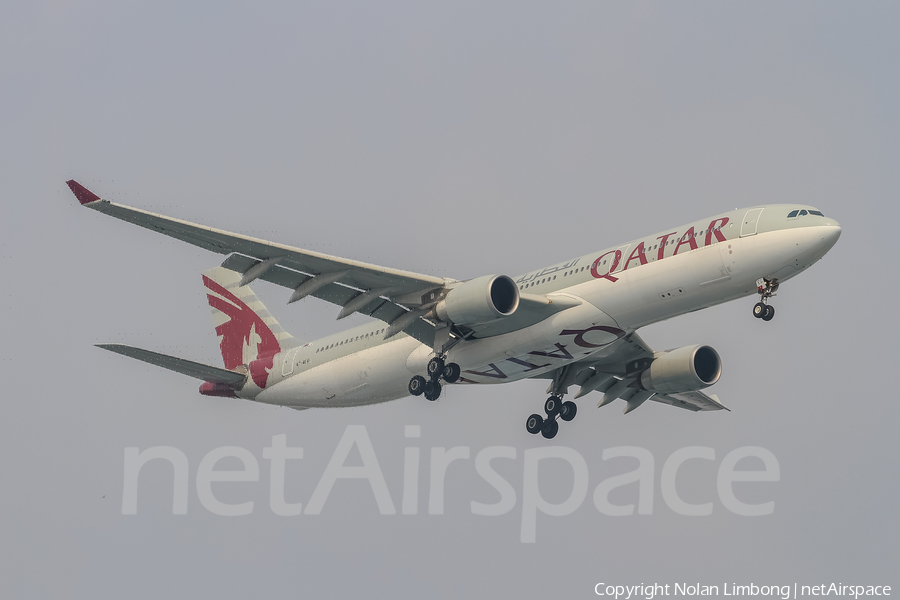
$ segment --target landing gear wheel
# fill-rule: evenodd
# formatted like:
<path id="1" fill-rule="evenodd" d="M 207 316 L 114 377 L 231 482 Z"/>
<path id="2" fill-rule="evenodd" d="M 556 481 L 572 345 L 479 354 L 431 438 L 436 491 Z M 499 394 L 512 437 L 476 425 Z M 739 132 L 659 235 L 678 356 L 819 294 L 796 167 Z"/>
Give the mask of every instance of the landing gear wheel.
<path id="1" fill-rule="evenodd" d="M 534 434 L 541 432 L 545 421 L 540 415 L 536 414 L 532 414 L 526 422 L 526 428 L 529 433 Z"/>
<path id="2" fill-rule="evenodd" d="M 443 379 L 448 383 L 455 383 L 459 378 L 461 373 L 461 369 L 458 364 L 454 363 L 449 363 L 444 367 L 443 372 Z"/>
<path id="3" fill-rule="evenodd" d="M 768 307 L 764 302 L 759 302 L 754 305 L 753 310 L 753 316 L 757 318 L 764 318 L 768 311 Z"/>
<path id="4" fill-rule="evenodd" d="M 756 281 L 757 291 L 760 297 L 760 302 L 754 305 L 753 310 L 754 317 L 769 321 L 774 317 L 775 309 L 767 302 L 774 296 L 779 286 L 778 280 L 774 279 L 761 278 Z"/>
<path id="5" fill-rule="evenodd" d="M 424 377 L 418 375 L 411 378 L 409 383 L 408 388 L 409 393 L 414 396 L 419 396 L 425 391 L 426 381 Z"/>
<path id="6" fill-rule="evenodd" d="M 550 420 L 545 420 L 541 428 L 541 435 L 547 439 L 551 439 L 555 437 L 557 433 L 559 428 L 558 423 L 555 419 L 548 419 Z"/>
<path id="7" fill-rule="evenodd" d="M 577 412 L 577 407 L 575 403 L 571 401 L 566 401 L 561 406 L 559 415 L 561 419 L 567 422 L 573 420 Z"/>
<path id="8" fill-rule="evenodd" d="M 425 398 L 430 401 L 434 401 L 437 400 L 441 393 L 441 384 L 436 381 L 427 381 L 423 387 L 424 391 Z"/>
<path id="9" fill-rule="evenodd" d="M 426 370 L 429 377 L 433 380 L 438 379 L 441 375 L 444 369 L 445 364 L 443 359 L 439 357 L 435 357 L 428 362 Z"/>
<path id="10" fill-rule="evenodd" d="M 545 401 L 544 409 L 548 417 L 555 417 L 560 411 L 560 399 L 555 396 L 551 396 Z"/>

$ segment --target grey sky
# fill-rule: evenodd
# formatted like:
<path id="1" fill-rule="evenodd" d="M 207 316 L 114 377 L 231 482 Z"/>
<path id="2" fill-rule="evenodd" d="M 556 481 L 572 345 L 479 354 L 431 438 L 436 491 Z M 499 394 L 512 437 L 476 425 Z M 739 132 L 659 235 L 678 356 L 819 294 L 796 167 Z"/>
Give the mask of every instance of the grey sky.
<path id="1" fill-rule="evenodd" d="M 845 583 L 897 585 L 899 405 L 895 392 L 898 287 L 894 252 L 900 185 L 900 18 L 897 3 L 323 3 L 319 4 L 12 2 L 0 8 L 0 176 L 5 191 L 1 226 L 4 401 L 0 405 L 0 597 L 33 597 L 593 597 L 594 583 Z M 569 517 L 538 517 L 536 544 L 520 544 L 521 504 L 498 518 L 471 515 L 469 501 L 495 502 L 497 493 L 475 472 L 474 455 L 485 446 L 514 446 L 518 458 L 493 464 L 521 495 L 524 451 L 548 443 L 523 431 L 526 416 L 542 407 L 546 381 L 450 390 L 435 405 L 415 398 L 359 409 L 297 411 L 196 395 L 197 382 L 92 348 L 95 343 L 117 340 L 218 365 L 219 358 L 199 275 L 221 257 L 79 208 L 63 182 L 73 177 L 106 198 L 233 231 L 413 271 L 462 278 L 489 273 L 516 274 L 732 208 L 760 203 L 793 202 L 815 205 L 842 223 L 844 236 L 822 262 L 779 289 L 773 323 L 751 318 L 752 297 L 648 327 L 641 335 L 656 349 L 708 342 L 722 355 L 726 371 L 714 391 L 733 411 L 695 414 L 653 404 L 623 417 L 621 402 L 597 411 L 593 394 L 579 401 L 579 415 L 552 443 L 576 449 L 587 461 L 591 483 L 583 505 Z M 450 465 L 444 515 L 427 515 L 428 469 L 420 474 L 419 515 L 382 516 L 365 481 L 339 481 L 320 516 L 276 517 L 268 507 L 269 476 L 262 450 L 280 433 L 306 454 L 288 468 L 287 498 L 306 504 L 347 425 L 365 425 L 399 512 L 405 446 L 420 446 L 425 467 L 432 447 L 469 446 L 473 459 Z M 605 447 L 646 447 L 657 462 L 653 515 L 614 518 L 600 514 L 591 501 L 597 483 L 632 466 L 600 458 Z M 716 469 L 726 453 L 746 444 L 770 449 L 781 465 L 781 481 L 735 488 L 747 502 L 776 501 L 775 514 L 752 519 L 727 512 L 716 495 Z M 202 507 L 193 486 L 200 459 L 219 446 L 245 447 L 260 461 L 260 482 L 220 484 L 216 494 L 227 502 L 255 501 L 250 517 L 219 518 Z M 142 471 L 138 515 L 122 516 L 123 450 L 172 445 L 187 454 L 192 472 L 188 515 L 172 516 L 171 470 L 163 464 Z M 336 308 L 309 299 L 286 307 L 287 292 L 261 282 L 255 288 L 287 330 L 307 341 L 364 320 L 335 322 Z M 715 503 L 711 517 L 673 514 L 659 494 L 659 472 L 669 454 L 688 445 L 714 447 L 717 460 L 686 462 L 677 488 L 686 501 Z M 541 471 L 545 496 L 560 502 L 571 485 L 571 470 Z M 621 505 L 638 501 L 635 485 L 612 495 Z M 404 425 L 421 425 L 422 438 L 404 439 Z"/>

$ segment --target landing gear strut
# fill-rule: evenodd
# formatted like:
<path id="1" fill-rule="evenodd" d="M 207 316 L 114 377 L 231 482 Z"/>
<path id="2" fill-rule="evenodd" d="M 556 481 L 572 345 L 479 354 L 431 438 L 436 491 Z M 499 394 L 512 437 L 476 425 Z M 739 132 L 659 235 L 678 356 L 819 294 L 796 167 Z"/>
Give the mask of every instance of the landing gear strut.
<path id="1" fill-rule="evenodd" d="M 777 281 L 760 278 L 757 282 L 758 293 L 760 296 L 760 302 L 756 303 L 753 308 L 753 316 L 761 319 L 768 322 L 774 318 L 775 312 L 774 307 L 768 304 L 769 298 L 773 297 L 779 286 Z"/>
<path id="2" fill-rule="evenodd" d="M 442 390 L 441 379 L 447 383 L 454 383 L 459 380 L 461 372 L 459 365 L 455 363 L 446 363 L 444 356 L 438 355 L 430 360 L 426 367 L 427 379 L 420 375 L 416 375 L 410 380 L 408 388 L 411 395 L 415 396 L 424 395 L 427 400 L 433 401 L 438 399 Z"/>

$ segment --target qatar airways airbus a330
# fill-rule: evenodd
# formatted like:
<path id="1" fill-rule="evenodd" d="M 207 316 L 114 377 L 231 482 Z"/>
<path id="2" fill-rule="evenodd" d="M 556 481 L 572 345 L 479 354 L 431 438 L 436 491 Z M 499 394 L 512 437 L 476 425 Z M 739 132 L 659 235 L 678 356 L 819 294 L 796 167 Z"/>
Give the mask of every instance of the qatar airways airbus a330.
<path id="1" fill-rule="evenodd" d="M 759 295 L 752 315 L 768 322 L 776 313 L 769 301 L 780 285 L 814 264 L 839 240 L 840 224 L 813 207 L 798 205 L 762 205 L 722 213 L 514 277 L 494 274 L 463 281 L 429 276 L 313 252 L 210 228 L 110 202 L 70 179 L 67 184 L 83 206 L 226 256 L 224 263 L 202 274 L 225 369 L 120 344 L 104 344 L 100 347 L 203 380 L 200 394 L 240 398 L 299 409 L 374 404 L 413 395 L 436 401 L 444 384 L 501 384 L 528 378 L 550 379 L 544 415 L 533 414 L 525 421 L 528 432 L 554 438 L 559 420 L 570 421 L 576 414 L 576 403 L 562 399 L 575 386 L 574 400 L 596 391 L 601 395 L 598 407 L 622 399 L 626 413 L 651 400 L 694 411 L 725 409 L 718 397 L 699 391 L 716 383 L 721 373 L 720 355 L 707 345 L 694 345 L 657 353 L 648 347 L 636 331 L 643 326 L 738 298 Z M 357 312 L 370 316 L 373 322 L 304 344 L 283 330 L 248 285 L 258 278 L 291 289 L 290 303 L 310 295 L 339 306 L 338 320 Z"/>

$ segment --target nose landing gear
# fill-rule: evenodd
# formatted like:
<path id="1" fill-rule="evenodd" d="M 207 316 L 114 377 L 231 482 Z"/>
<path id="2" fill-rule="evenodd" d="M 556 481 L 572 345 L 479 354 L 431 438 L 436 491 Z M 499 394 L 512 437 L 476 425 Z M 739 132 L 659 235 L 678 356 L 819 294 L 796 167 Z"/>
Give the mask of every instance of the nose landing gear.
<path id="1" fill-rule="evenodd" d="M 753 316 L 768 322 L 774 318 L 775 312 L 774 307 L 768 304 L 768 299 L 776 295 L 775 293 L 779 286 L 777 281 L 761 278 L 756 281 L 760 298 L 760 302 L 756 303 L 753 308 Z"/>

